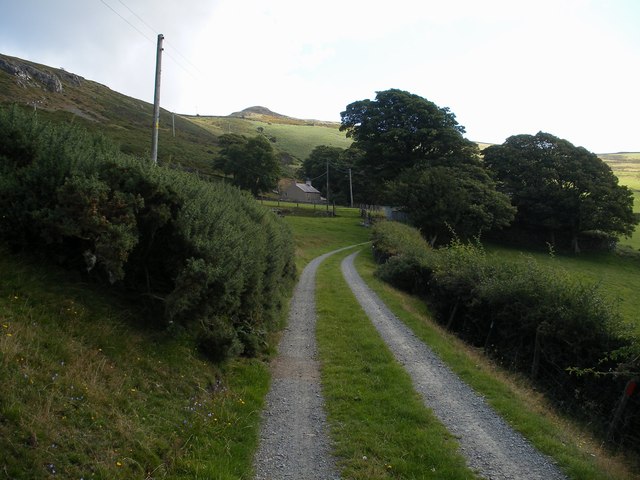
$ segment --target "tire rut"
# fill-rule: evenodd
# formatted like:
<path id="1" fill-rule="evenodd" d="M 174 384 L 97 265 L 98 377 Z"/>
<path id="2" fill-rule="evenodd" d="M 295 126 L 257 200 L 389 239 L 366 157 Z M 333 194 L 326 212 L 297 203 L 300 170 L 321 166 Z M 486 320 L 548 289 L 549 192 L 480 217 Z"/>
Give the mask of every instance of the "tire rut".
<path id="1" fill-rule="evenodd" d="M 505 479 L 558 480 L 566 478 L 549 458 L 537 451 L 523 436 L 516 432 L 478 395 L 449 369 L 430 348 L 421 341 L 391 312 L 377 295 L 364 282 L 354 267 L 355 252 L 344 259 L 341 265 L 342 273 L 354 294 L 396 359 L 404 366 L 412 379 L 415 389 L 422 397 L 425 404 L 459 441 L 461 452 L 470 468 L 486 479 Z"/>
<path id="2" fill-rule="evenodd" d="M 259 447 L 254 458 L 255 480 L 331 480 L 340 478 L 336 462 L 332 455 L 320 382 L 320 373 L 315 336 L 316 318 L 315 295 L 315 277 L 318 266 L 328 257 L 336 253 L 354 247 L 350 246 L 320 256 L 311 261 L 302 272 L 292 298 L 287 326 L 279 343 L 277 358 L 272 363 L 272 382 L 263 412 Z"/>

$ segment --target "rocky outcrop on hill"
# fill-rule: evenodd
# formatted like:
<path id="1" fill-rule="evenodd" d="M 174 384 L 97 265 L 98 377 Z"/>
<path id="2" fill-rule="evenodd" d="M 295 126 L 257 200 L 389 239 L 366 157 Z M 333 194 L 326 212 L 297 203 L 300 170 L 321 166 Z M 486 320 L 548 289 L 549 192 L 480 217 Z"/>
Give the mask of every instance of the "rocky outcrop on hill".
<path id="1" fill-rule="evenodd" d="M 77 86 L 79 86 L 83 78 L 77 75 L 60 70 L 60 76 L 54 73 L 40 69 L 26 62 L 16 59 L 0 56 L 0 69 L 14 76 L 17 84 L 25 88 L 30 87 L 38 87 L 53 93 L 61 93 L 63 90 L 63 82 L 60 77 L 67 83 Z"/>

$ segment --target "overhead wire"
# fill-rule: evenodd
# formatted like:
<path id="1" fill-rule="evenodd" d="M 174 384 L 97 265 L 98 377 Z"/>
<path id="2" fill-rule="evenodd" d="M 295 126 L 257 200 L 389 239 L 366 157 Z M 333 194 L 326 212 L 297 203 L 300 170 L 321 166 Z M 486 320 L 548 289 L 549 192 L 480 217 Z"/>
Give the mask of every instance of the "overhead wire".
<path id="1" fill-rule="evenodd" d="M 146 35 L 128 20 L 112 7 L 107 3 L 103 0 L 100 0 L 103 4 L 124 21 L 128 24 L 141 35 L 146 39 L 153 43 L 153 40 Z"/>
<path id="2" fill-rule="evenodd" d="M 157 29 L 154 28 L 132 9 L 122 0 L 117 0 L 122 5 L 151 31 L 157 34 Z M 198 67 L 192 62 L 175 47 L 173 43 L 166 39 L 166 44 L 172 48 L 178 55 L 199 73 L 202 74 Z M 192 72 L 187 71 L 175 58 L 171 56 L 170 52 L 167 52 L 167 56 L 173 59 L 176 63 L 179 66 L 188 73 L 194 76 Z"/>
<path id="3" fill-rule="evenodd" d="M 166 44 L 171 46 L 173 50 L 195 69 L 196 74 L 192 71 L 184 64 L 172 55 L 170 51 L 164 53 L 180 68 L 186 73 L 197 79 L 198 77 L 202 78 L 202 72 L 184 55 L 170 42 L 166 40 Z M 137 32 L 152 43 L 156 43 L 152 39 L 144 33 L 126 18 L 104 0 L 100 0 L 102 3 L 129 25 Z M 122 0 L 117 1 L 122 5 L 146 27 L 152 32 L 157 35 L 157 30 L 155 29 L 139 15 L 134 11 Z"/>

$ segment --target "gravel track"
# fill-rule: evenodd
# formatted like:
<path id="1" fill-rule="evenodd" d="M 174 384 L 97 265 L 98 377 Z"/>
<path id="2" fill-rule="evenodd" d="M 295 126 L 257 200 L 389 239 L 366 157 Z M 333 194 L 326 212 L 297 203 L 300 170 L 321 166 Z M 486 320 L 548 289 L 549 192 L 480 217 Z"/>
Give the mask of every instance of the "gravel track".
<path id="1" fill-rule="evenodd" d="M 346 247 L 320 256 L 310 262 L 302 272 L 291 302 L 288 324 L 279 343 L 279 353 L 272 365 L 272 384 L 266 399 L 266 406 L 263 414 L 259 448 L 254 459 L 256 480 L 331 480 L 340 478 L 327 433 L 327 427 L 320 382 L 320 373 L 315 336 L 316 317 L 315 298 L 315 277 L 318 266 L 329 256 L 350 247 Z"/>
<path id="2" fill-rule="evenodd" d="M 508 426 L 504 420 L 494 412 L 490 406 L 456 375 L 387 308 L 381 300 L 364 282 L 353 266 L 357 252 L 344 259 L 341 266 L 344 277 L 361 305 L 398 361 L 405 367 L 412 379 L 415 388 L 422 397 L 426 406 L 430 408 L 451 433 L 458 438 L 462 454 L 470 467 L 486 479 L 526 479 L 553 480 L 566 478 L 550 460 L 535 449 L 518 433 Z"/>

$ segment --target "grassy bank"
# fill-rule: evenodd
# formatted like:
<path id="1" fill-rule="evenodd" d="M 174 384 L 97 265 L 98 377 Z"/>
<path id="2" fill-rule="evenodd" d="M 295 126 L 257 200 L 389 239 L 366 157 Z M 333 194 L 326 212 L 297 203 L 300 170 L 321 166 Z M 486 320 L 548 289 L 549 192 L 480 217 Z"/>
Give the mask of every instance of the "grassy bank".
<path id="1" fill-rule="evenodd" d="M 219 367 L 202 360 L 193 345 L 177 332 L 149 332 L 148 328 L 140 328 L 141 316 L 132 305 L 102 293 L 70 276 L 10 255 L 1 251 L 0 266 L 3 278 L 0 288 L 0 385 L 0 469 L 10 478 L 48 478 L 56 475 L 61 478 L 125 479 L 134 478 L 212 478 L 227 479 L 250 478 L 252 454 L 257 443 L 259 414 L 268 385 L 268 370 L 261 361 L 241 359 Z"/>

